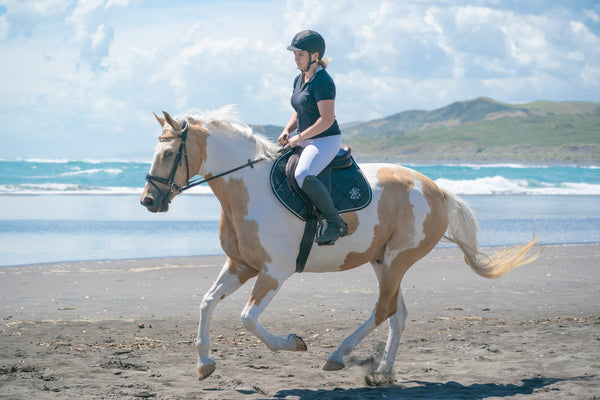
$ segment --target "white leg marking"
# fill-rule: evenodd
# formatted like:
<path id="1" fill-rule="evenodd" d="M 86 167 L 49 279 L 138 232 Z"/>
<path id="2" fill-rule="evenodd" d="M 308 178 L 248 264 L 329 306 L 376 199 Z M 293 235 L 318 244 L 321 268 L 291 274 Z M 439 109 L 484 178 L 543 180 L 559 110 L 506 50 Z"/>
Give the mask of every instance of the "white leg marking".
<path id="1" fill-rule="evenodd" d="M 273 351 L 285 350 L 290 351 L 306 351 L 306 346 L 303 340 L 299 337 L 293 334 L 284 337 L 275 335 L 269 332 L 259 324 L 258 319 L 260 315 L 266 308 L 277 293 L 282 284 L 283 280 L 279 280 L 277 287 L 264 293 L 264 296 L 260 298 L 260 301 L 249 301 L 242 312 L 241 316 L 244 326 L 261 340 L 267 347 Z M 266 277 L 260 274 L 257 279 L 256 286 L 260 285 L 260 280 Z M 271 279 L 267 275 L 267 279 Z"/>
<path id="2" fill-rule="evenodd" d="M 237 275 L 234 275 L 229 272 L 229 264 L 227 261 L 221 271 L 219 276 L 213 285 L 205 295 L 200 306 L 200 319 L 196 343 L 196 347 L 198 352 L 198 371 L 200 380 L 206 378 L 214 369 L 215 361 L 209 357 L 210 345 L 210 341 L 209 334 L 211 317 L 216 306 L 224 297 L 233 293 L 242 285 Z"/>
<path id="3" fill-rule="evenodd" d="M 403 298 L 401 288 L 398 295 L 398 311 L 388 320 L 389 328 L 389 334 L 385 350 L 380 363 L 375 373 L 386 375 L 390 375 L 394 364 L 402 332 L 404 329 L 405 321 L 407 317 L 407 310 Z"/>
<path id="4" fill-rule="evenodd" d="M 338 348 L 328 357 L 327 361 L 323 367 L 324 370 L 337 370 L 341 369 L 345 366 L 343 357 L 348 356 L 358 344 L 376 328 L 375 319 L 375 312 L 373 312 L 367 321 L 360 326 L 356 331 L 342 341 Z"/>
<path id="5" fill-rule="evenodd" d="M 375 319 L 375 310 L 373 312 L 367 321 L 360 326 L 356 331 L 342 341 L 338 347 L 328 358 L 323 367 L 324 370 L 333 371 L 343 369 L 345 365 L 343 357 L 348 356 L 358 344 L 376 328 Z M 376 264 L 371 264 L 379 282 L 382 270 L 380 265 Z"/>

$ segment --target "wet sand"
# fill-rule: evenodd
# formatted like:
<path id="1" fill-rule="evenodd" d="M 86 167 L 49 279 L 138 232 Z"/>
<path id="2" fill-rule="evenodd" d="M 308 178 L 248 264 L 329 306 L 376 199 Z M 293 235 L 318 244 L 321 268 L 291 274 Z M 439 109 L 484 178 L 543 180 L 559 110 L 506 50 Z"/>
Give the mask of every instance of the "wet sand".
<path id="1" fill-rule="evenodd" d="M 377 298 L 376 280 L 369 266 L 336 274 L 297 274 L 287 282 L 260 319 L 264 327 L 277 334 L 297 333 L 308 345 L 307 353 L 271 352 L 243 327 L 239 315 L 249 296 L 253 281 L 220 303 L 214 314 L 211 336 L 217 369 L 205 382 L 196 380 L 194 345 L 200 299 L 216 277 L 223 262 L 224 256 L 57 263 L 0 268 L 0 399 L 114 399 L 129 398 L 190 399 L 332 399 L 431 398 L 458 399 L 531 398 L 600 399 L 600 245 L 548 246 L 539 261 L 522 267 L 495 281 L 478 277 L 464 263 L 458 249 L 437 249 L 410 269 L 403 281 L 403 291 L 409 314 L 396 361 L 394 383 L 374 388 L 365 382 L 365 377 L 383 351 L 387 334 L 386 323 L 364 340 L 346 360 L 346 370 L 325 373 L 320 367 L 339 342 L 369 317 Z"/>

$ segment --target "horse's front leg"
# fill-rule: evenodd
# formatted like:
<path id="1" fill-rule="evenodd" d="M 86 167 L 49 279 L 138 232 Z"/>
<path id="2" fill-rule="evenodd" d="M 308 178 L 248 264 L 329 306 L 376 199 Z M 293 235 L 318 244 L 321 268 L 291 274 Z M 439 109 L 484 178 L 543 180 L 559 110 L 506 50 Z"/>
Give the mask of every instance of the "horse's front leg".
<path id="1" fill-rule="evenodd" d="M 306 343 L 297 335 L 291 334 L 285 337 L 275 335 L 269 332 L 259 324 L 258 319 L 260 315 L 274 297 L 287 277 L 278 280 L 267 273 L 260 273 L 258 277 L 251 296 L 242 313 L 242 320 L 245 327 L 259 338 L 267 347 L 273 351 L 285 350 L 292 351 L 307 351 Z"/>
<path id="2" fill-rule="evenodd" d="M 198 355 L 198 379 L 203 380 L 213 373 L 216 367 L 215 361 L 209 357 L 210 345 L 209 331 L 212 314 L 218 302 L 234 292 L 244 284 L 249 279 L 256 275 L 257 271 L 246 267 L 233 265 L 232 261 L 228 259 L 222 269 L 219 276 L 215 282 L 205 295 L 200 306 L 200 319 L 196 344 Z"/>

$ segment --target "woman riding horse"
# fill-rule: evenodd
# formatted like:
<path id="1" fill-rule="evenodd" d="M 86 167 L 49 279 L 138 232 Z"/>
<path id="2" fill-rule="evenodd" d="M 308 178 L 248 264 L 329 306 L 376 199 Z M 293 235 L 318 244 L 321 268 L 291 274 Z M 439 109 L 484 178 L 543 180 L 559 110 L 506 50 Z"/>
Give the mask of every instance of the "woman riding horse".
<path id="1" fill-rule="evenodd" d="M 334 115 L 335 84 L 326 70 L 328 61 L 322 58 L 325 50 L 325 41 L 318 32 L 306 30 L 295 35 L 288 50 L 293 51 L 297 68 L 302 72 L 295 78 L 291 100 L 294 112 L 278 139 L 279 145 L 300 146 L 302 150 L 295 172 L 295 178 L 299 186 L 327 220 L 327 230 L 315 240 L 320 245 L 333 245 L 337 239 L 348 234 L 348 228 L 340 216 L 333 202 L 329 192 L 317 176 L 333 159 L 338 152 L 341 142 L 341 132 Z M 292 131 L 299 132 L 290 138 Z"/>
<path id="2" fill-rule="evenodd" d="M 242 324 L 271 350 L 307 351 L 306 343 L 296 334 L 281 336 L 268 331 L 258 319 L 288 279 L 296 272 L 296 257 L 305 224 L 282 205 L 270 189 L 269 178 L 276 159 L 281 154 L 279 146 L 253 133 L 251 128 L 233 116 L 229 107 L 203 116 L 189 115 L 177 120 L 164 111 L 164 118 L 156 116 L 162 130 L 140 203 L 151 212 L 166 212 L 175 195 L 206 181 L 221 205 L 219 239 L 227 258 L 217 279 L 202 299 L 196 347 L 198 354 L 198 379 L 205 379 L 215 371 L 216 363 L 211 357 L 210 322 L 217 304 L 251 279 L 256 278 L 251 295 L 241 314 Z M 528 255 L 528 251 L 536 244 L 535 238 L 526 244 L 498 250 L 489 257 L 478 249 L 476 219 L 468 205 L 454 194 L 437 186 L 432 180 L 414 170 L 393 164 L 369 163 L 360 165 L 372 191 L 372 201 L 364 208 L 344 214 L 349 233 L 331 248 L 314 248 L 306 261 L 305 272 L 317 273 L 347 271 L 370 262 L 378 282 L 379 294 L 373 312 L 362 325 L 342 341 L 326 360 L 323 369 L 329 371 L 345 368 L 344 360 L 361 341 L 387 320 L 389 327 L 388 339 L 374 376 L 387 382 L 391 376 L 407 312 L 401 289 L 401 283 L 408 269 L 432 250 L 442 238 L 456 244 L 463 253 L 465 262 L 480 276 L 496 278 L 519 266 L 534 261 L 540 254 Z M 327 192 L 315 177 L 331 160 L 338 151 L 341 136 L 334 117 L 335 85 L 323 67 L 324 40 L 316 32 L 305 31 L 297 34 L 290 47 L 302 72 L 295 82 L 292 100 L 295 111 L 279 139 L 280 144 L 304 147 L 296 179 L 328 220 L 329 230 L 318 240 L 329 245 L 345 233 L 344 225 Z M 290 138 L 295 125 L 300 133 Z M 196 175 L 204 177 L 201 181 L 189 180 Z"/>

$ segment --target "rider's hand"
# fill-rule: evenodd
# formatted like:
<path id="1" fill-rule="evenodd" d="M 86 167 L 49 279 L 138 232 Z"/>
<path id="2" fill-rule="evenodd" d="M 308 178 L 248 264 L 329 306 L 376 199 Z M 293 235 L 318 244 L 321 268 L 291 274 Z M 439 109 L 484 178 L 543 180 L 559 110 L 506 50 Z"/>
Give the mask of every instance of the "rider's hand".
<path id="1" fill-rule="evenodd" d="M 281 146 L 288 144 L 289 140 L 289 134 L 287 131 L 283 131 L 278 138 L 278 144 Z"/>
<path id="2" fill-rule="evenodd" d="M 297 134 L 288 140 L 288 145 L 293 148 L 297 146 L 302 140 L 299 134 Z"/>

